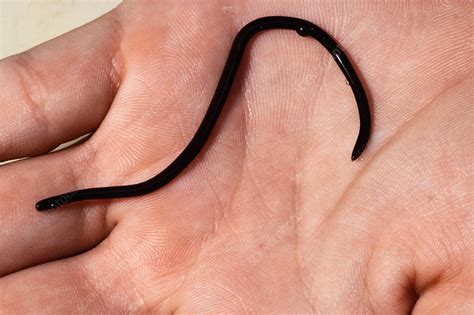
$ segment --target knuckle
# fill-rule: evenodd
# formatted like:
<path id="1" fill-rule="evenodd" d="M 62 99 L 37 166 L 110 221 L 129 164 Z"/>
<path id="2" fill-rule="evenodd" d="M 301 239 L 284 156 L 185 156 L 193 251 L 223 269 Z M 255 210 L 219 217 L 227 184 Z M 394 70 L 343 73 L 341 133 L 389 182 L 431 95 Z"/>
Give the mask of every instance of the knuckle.
<path id="1" fill-rule="evenodd" d="M 29 52 L 23 53 L 13 57 L 13 62 L 16 70 L 16 74 L 18 77 L 21 100 L 22 111 L 27 115 L 29 119 L 33 120 L 42 132 L 49 132 L 48 127 L 49 125 L 47 120 L 46 109 L 47 106 L 45 81 L 40 72 L 33 64 L 32 59 L 33 58 Z"/>

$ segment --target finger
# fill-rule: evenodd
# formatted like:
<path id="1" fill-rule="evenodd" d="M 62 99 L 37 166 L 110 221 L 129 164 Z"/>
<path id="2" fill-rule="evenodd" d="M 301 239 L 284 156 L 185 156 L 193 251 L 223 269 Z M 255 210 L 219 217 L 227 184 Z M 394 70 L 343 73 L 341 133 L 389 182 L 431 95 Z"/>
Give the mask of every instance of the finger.
<path id="1" fill-rule="evenodd" d="M 94 272 L 91 265 L 99 265 L 98 259 L 95 253 L 89 252 L 80 256 L 50 263 L 28 269 L 0 279 L 0 308 L 3 312 L 10 313 L 35 313 L 38 309 L 38 305 L 42 305 L 41 311 L 45 313 L 77 313 L 86 311 L 92 305 L 97 305 L 101 303 L 102 293 L 100 290 L 95 291 L 95 282 L 90 281 Z M 96 271 L 107 278 L 110 273 Z M 102 283 L 108 283 L 103 279 L 94 279 Z M 114 268 L 113 264 L 110 269 Z"/>
<path id="2" fill-rule="evenodd" d="M 0 110 L 3 119 L 0 125 L 0 161 L 27 156 L 34 156 L 48 152 L 60 144 L 90 132 L 97 128 L 104 117 L 113 99 L 121 79 L 122 63 L 119 50 L 121 34 L 121 30 L 116 13 L 112 12 L 89 24 L 21 54 L 10 57 L 0 61 Z"/>
<path id="3" fill-rule="evenodd" d="M 40 213 L 35 210 L 35 203 L 39 200 L 50 195 L 63 191 L 65 187 L 84 187 L 94 181 L 95 175 L 89 161 L 94 160 L 94 154 L 90 144 L 83 144 L 51 155 L 25 160 L 7 165 L 1 166 L 2 180 L 0 184 L 0 252 L 9 254 L 0 255 L 0 276 L 5 275 L 35 265 L 49 261 L 77 254 L 91 248 L 104 239 L 110 229 L 105 220 L 105 203 L 72 205 L 63 211 Z"/>
<path id="4" fill-rule="evenodd" d="M 130 270 L 128 257 L 119 257 L 112 248 L 110 240 L 108 239 L 93 250 L 79 256 L 53 262 L 28 269 L 0 279 L 0 309 L 7 313 L 35 313 L 38 309 L 38 305 L 42 305 L 41 311 L 45 313 L 93 313 L 113 310 L 114 313 L 126 313 L 140 310 L 152 305 L 148 301 L 152 295 L 162 295 L 162 291 L 154 289 L 136 275 L 137 271 Z"/>

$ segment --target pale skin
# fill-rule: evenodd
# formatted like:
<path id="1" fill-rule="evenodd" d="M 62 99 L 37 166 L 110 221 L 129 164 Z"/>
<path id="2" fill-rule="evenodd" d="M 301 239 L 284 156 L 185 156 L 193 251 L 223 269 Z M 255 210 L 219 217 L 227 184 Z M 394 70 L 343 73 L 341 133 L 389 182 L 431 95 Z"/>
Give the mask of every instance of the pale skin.
<path id="1" fill-rule="evenodd" d="M 472 5 L 465 1 L 362 2 L 266 1 L 182 1 L 126 2 L 112 12 L 83 27 L 29 51 L 0 61 L 0 160 L 33 157 L 0 167 L 0 313 L 226 312 L 233 313 L 409 314 L 468 314 L 474 307 L 474 216 L 473 146 Z M 369 92 L 373 117 L 373 134 L 363 158 L 351 163 L 350 155 L 359 125 L 354 97 L 330 55 L 314 40 L 301 38 L 291 31 L 272 31 L 261 34 L 250 44 L 227 106 L 210 140 L 197 160 L 171 184 L 152 194 L 132 199 L 77 203 L 56 211 L 37 213 L 33 205 L 42 198 L 80 188 L 138 183 L 155 175 L 173 159 L 192 137 L 210 101 L 234 35 L 249 21 L 267 15 L 292 15 L 309 20 L 331 33 L 355 62 Z M 93 131 L 92 137 L 68 149 L 47 155 L 57 145 Z"/>

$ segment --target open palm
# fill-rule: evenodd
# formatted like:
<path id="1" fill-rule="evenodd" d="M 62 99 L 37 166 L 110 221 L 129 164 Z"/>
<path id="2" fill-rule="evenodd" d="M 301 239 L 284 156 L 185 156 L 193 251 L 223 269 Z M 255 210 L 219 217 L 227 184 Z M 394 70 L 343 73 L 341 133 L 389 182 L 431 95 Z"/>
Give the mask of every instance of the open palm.
<path id="1" fill-rule="evenodd" d="M 0 167 L 0 312 L 188 312 L 264 313 L 268 312 L 369 313 L 447 312 L 462 313 L 473 309 L 474 271 L 473 124 L 472 55 L 469 2 L 426 1 L 407 4 L 368 2 L 350 4 L 306 1 L 234 1 L 178 1 L 126 2 L 111 13 L 86 26 L 25 53 L 0 61 L 0 160 L 37 156 Z M 350 156 L 359 126 L 356 104 L 340 70 L 323 47 L 290 31 L 271 31 L 261 34 L 250 44 L 227 106 L 202 154 L 176 179 L 160 191 L 138 198 L 77 203 L 54 211 L 39 213 L 33 208 L 37 200 L 74 189 L 138 183 L 155 175 L 175 158 L 195 133 L 213 93 L 233 38 L 241 27 L 255 18 L 270 15 L 296 16 L 316 23 L 335 37 L 357 65 L 368 89 L 374 116 L 372 138 L 360 161 L 351 162 Z M 47 155 L 55 146 L 95 130 L 90 138 L 68 149 Z"/>

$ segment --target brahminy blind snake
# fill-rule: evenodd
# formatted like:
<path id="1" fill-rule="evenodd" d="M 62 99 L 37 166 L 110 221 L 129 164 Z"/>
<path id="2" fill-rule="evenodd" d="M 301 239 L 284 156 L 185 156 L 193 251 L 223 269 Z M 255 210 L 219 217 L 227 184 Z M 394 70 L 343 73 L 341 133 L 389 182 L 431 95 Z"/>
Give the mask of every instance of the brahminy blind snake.
<path id="1" fill-rule="evenodd" d="M 356 160 L 362 153 L 369 139 L 371 124 L 371 117 L 367 97 L 360 80 L 346 55 L 333 39 L 322 29 L 308 21 L 296 18 L 280 16 L 271 16 L 257 19 L 244 26 L 235 37 L 222 73 L 208 109 L 197 131 L 189 143 L 182 152 L 172 163 L 156 176 L 142 183 L 131 185 L 80 190 L 44 199 L 36 204 L 37 211 L 42 211 L 59 207 L 69 203 L 88 200 L 123 198 L 139 196 L 150 193 L 166 185 L 181 173 L 196 157 L 204 146 L 212 131 L 227 99 L 240 64 L 247 44 L 253 36 L 261 31 L 273 29 L 287 29 L 296 31 L 299 35 L 305 37 L 310 36 L 317 40 L 329 51 L 343 73 L 351 87 L 357 103 L 360 121 L 359 133 L 352 154 L 352 160 Z"/>

